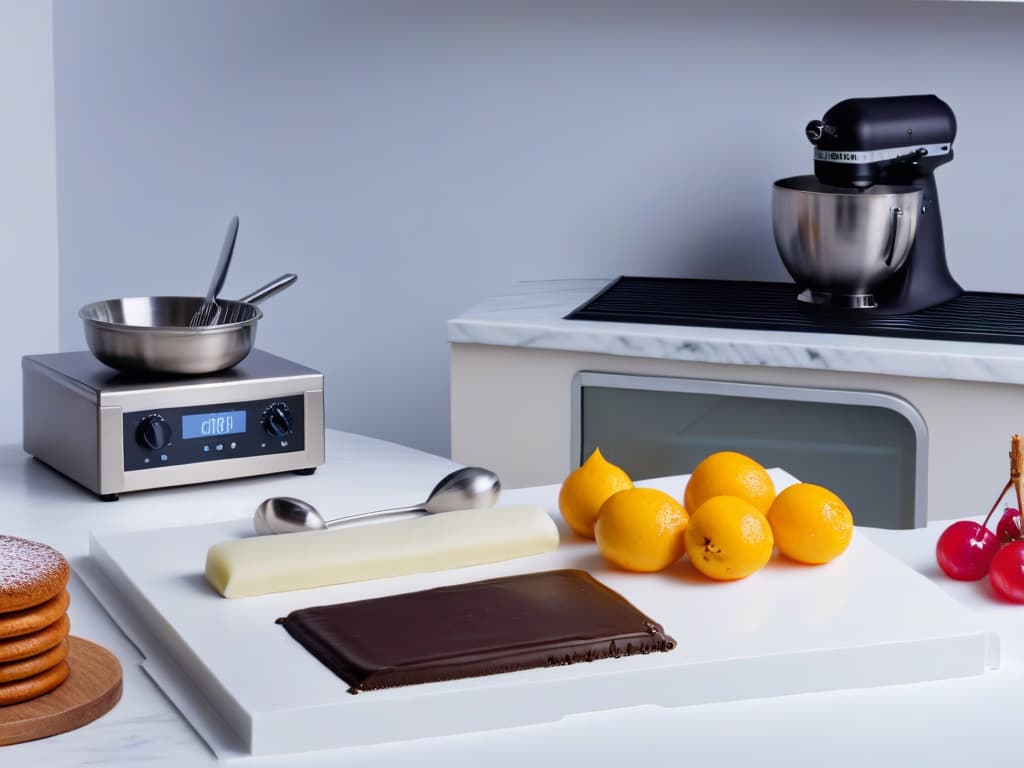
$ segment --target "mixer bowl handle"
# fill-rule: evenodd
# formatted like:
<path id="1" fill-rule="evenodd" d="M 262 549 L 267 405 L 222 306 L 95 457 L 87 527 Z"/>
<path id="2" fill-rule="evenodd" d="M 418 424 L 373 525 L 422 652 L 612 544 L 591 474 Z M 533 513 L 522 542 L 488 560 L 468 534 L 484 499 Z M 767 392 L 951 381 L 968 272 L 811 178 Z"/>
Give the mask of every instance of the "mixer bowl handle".
<path id="1" fill-rule="evenodd" d="M 898 207 L 891 208 L 891 215 L 888 242 L 886 249 L 886 254 L 884 258 L 884 262 L 887 266 L 891 266 L 895 248 L 900 221 L 903 215 L 903 210 Z"/>

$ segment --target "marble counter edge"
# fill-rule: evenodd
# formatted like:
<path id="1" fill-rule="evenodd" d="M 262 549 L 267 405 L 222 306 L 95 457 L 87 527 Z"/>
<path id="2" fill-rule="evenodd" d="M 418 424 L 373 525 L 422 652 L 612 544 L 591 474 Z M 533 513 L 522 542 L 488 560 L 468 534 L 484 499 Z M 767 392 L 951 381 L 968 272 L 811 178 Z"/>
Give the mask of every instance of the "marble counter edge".
<path id="1" fill-rule="evenodd" d="M 566 351 L 717 364 L 823 370 L 1010 384 L 1024 383 L 1024 346 L 860 336 L 826 333 L 816 334 L 684 326 L 565 320 L 564 316 L 596 293 L 611 279 L 592 279 L 518 282 L 447 322 L 448 339 L 451 344 L 471 344 L 541 350 Z"/>

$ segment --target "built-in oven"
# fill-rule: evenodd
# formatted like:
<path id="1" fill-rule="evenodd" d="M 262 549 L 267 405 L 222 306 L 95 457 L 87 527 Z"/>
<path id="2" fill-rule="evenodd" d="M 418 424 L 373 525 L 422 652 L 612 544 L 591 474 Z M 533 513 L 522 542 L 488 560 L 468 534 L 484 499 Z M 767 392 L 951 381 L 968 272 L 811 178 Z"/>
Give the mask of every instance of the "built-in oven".
<path id="1" fill-rule="evenodd" d="M 832 489 L 855 511 L 858 525 L 892 528 L 915 528 L 927 523 L 928 429 L 920 412 L 907 400 L 889 393 L 659 376 L 579 371 L 572 379 L 571 465 L 579 466 L 598 446 L 606 458 L 626 470 L 634 480 L 689 473 L 703 457 L 722 449 L 746 454 L 767 467 L 781 467 L 797 477 Z"/>

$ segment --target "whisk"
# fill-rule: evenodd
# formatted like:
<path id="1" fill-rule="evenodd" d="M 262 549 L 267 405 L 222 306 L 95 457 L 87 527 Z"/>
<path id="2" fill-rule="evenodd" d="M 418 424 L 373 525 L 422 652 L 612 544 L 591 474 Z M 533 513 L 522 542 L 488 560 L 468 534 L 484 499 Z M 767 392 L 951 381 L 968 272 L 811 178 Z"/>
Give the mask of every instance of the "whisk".
<path id="1" fill-rule="evenodd" d="M 195 312 L 188 323 L 188 327 L 197 328 L 216 324 L 220 318 L 221 309 L 216 300 L 224 284 L 227 272 L 230 265 L 237 235 L 239 222 L 238 216 L 234 216 L 230 221 L 217 265 L 211 282 L 203 303 Z"/>

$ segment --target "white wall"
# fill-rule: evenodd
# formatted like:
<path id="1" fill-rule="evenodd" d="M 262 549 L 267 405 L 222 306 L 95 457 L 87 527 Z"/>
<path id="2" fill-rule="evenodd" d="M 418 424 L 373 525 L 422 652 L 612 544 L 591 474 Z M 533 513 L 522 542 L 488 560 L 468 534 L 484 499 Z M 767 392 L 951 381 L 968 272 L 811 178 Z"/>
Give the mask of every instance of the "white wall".
<path id="1" fill-rule="evenodd" d="M 0 388 L 5 404 L 5 418 L 0 420 L 0 443 L 21 443 L 22 429 L 20 414 L 21 392 L 20 360 L 23 354 L 54 352 L 58 346 L 58 271 L 52 3 L 47 0 L 0 0 L 0 262 L 3 287 L 0 305 Z"/>
<path id="2" fill-rule="evenodd" d="M 951 267 L 967 288 L 1024 291 L 1024 265 L 1019 226 L 1024 157 L 1017 146 L 1024 117 L 1024 5 L 882 1 L 843 4 L 778 0 L 764 3 L 570 0 L 479 3 L 470 0 L 303 2 L 57 0 L 55 19 L 62 275 L 61 347 L 83 346 L 75 310 L 91 299 L 130 294 L 202 292 L 228 219 L 236 211 L 243 222 L 227 293 L 238 295 L 285 270 L 299 272 L 300 284 L 266 305 L 260 344 L 327 372 L 329 424 L 444 453 L 448 446 L 446 319 L 512 280 L 627 273 L 785 280 L 768 221 L 772 180 L 812 170 L 803 126 L 841 98 L 935 92 L 952 104 L 961 122 L 956 161 L 938 171 Z"/>

